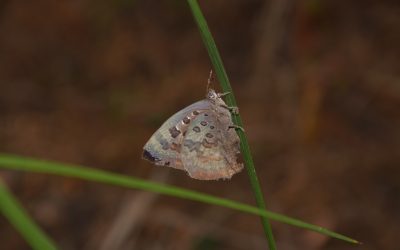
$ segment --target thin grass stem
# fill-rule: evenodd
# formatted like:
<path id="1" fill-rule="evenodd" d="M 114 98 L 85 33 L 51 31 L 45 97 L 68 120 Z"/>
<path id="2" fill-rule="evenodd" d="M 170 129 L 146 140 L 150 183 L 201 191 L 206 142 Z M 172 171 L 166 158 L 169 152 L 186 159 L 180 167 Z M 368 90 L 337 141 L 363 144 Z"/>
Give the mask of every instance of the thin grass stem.
<path id="1" fill-rule="evenodd" d="M 196 0 L 188 0 L 190 8 L 200 31 L 202 39 L 207 50 L 210 58 L 215 70 L 218 79 L 224 92 L 228 92 L 232 94 L 226 96 L 226 101 L 229 106 L 237 107 L 236 101 L 234 96 L 234 92 L 231 86 L 221 58 L 217 49 L 216 45 L 209 29 L 206 21 Z M 258 180 L 248 141 L 246 135 L 242 130 L 237 130 L 241 143 L 241 150 L 246 168 L 257 204 L 260 209 L 266 209 L 266 205 L 263 196 L 262 190 Z M 261 220 L 270 250 L 276 250 L 276 245 L 272 231 L 271 225 L 266 217 L 261 217 Z M 243 127 L 243 123 L 239 114 L 232 114 L 233 122 L 238 126 Z"/>
<path id="2" fill-rule="evenodd" d="M 351 243 L 359 243 L 358 241 L 346 236 L 315 225 L 304 222 L 300 220 L 245 204 L 234 201 L 213 196 L 198 192 L 159 183 L 139 179 L 109 172 L 101 170 L 93 169 L 76 165 L 66 164 L 23 157 L 4 154 L 0 154 L 0 168 L 39 173 L 52 174 L 68 177 L 79 178 L 85 180 L 128 188 L 139 189 L 176 197 L 224 207 L 251 214 L 257 215 L 301 228 L 310 230 L 335 238 Z"/>

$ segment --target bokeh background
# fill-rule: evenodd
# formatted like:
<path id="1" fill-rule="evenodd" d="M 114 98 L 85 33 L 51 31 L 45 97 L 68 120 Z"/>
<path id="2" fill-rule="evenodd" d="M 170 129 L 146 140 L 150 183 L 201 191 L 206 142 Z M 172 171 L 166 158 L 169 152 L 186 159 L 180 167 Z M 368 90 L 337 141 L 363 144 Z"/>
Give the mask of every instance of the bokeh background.
<path id="1" fill-rule="evenodd" d="M 279 249 L 399 249 L 400 215 L 400 31 L 400 5 L 398 1 L 359 1 L 309 0 L 305 1 L 203 0 L 201 5 L 219 48 L 236 95 L 269 209 L 338 231 L 362 241 L 363 245 L 355 246 L 279 223 L 272 224 Z M 208 75 L 211 65 L 186 2 L 181 0 L 145 1 L 141 0 L 31 1 L 3 0 L 0 4 L 0 151 L 84 165 L 175 185 L 252 204 L 254 200 L 245 170 L 228 181 L 204 182 L 190 179 L 184 172 L 157 167 L 141 159 L 142 146 L 165 119 L 180 109 L 204 97 Z M 259 218 L 226 209 L 154 194 L 61 177 L 1 170 L 0 175 L 43 229 L 64 249 L 266 249 L 266 244 Z M 5 219 L 0 217 L 1 249 L 30 249 Z"/>

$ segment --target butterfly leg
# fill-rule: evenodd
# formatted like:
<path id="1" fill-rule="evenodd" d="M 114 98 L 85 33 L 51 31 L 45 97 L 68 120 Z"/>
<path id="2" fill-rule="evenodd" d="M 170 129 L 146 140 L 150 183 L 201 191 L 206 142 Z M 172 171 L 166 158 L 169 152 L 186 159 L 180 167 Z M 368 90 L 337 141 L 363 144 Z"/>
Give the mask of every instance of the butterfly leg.
<path id="1" fill-rule="evenodd" d="M 239 129 L 243 132 L 245 132 L 244 128 L 240 126 L 233 124 L 229 126 L 228 129 L 232 128 L 237 129 Z"/>
<path id="2" fill-rule="evenodd" d="M 227 91 L 229 92 L 217 93 L 218 97 L 223 97 L 231 93 L 232 92 Z"/>
<path id="3" fill-rule="evenodd" d="M 233 114 L 238 115 L 239 113 L 239 108 L 237 107 L 231 106 L 233 107 L 228 107 L 228 110 Z"/>
<path id="4" fill-rule="evenodd" d="M 236 115 L 239 114 L 239 108 L 234 106 L 221 105 L 219 106 L 229 110 L 231 113 Z"/>

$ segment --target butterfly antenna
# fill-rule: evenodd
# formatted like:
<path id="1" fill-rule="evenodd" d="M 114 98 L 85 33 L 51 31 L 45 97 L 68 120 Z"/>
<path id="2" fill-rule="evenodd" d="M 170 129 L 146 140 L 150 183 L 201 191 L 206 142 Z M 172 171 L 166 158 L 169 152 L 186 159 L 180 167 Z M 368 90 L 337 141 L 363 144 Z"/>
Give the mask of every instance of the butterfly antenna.
<path id="1" fill-rule="evenodd" d="M 207 90 L 206 88 L 207 93 L 209 92 L 211 84 L 214 82 L 213 72 L 212 69 L 210 71 L 208 80 L 207 85 Z"/>

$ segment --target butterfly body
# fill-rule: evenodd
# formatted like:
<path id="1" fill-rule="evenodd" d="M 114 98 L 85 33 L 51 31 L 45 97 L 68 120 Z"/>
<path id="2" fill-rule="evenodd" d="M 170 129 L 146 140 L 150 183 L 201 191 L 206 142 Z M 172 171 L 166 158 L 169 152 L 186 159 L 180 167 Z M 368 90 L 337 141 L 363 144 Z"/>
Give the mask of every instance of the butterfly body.
<path id="1" fill-rule="evenodd" d="M 197 102 L 183 109 L 168 119 L 153 135 L 144 147 L 143 157 L 157 165 L 166 166 L 184 170 L 193 178 L 203 180 L 229 179 L 234 174 L 242 170 L 243 164 L 237 162 L 237 155 L 239 152 L 240 139 L 232 127 L 234 126 L 231 119 L 231 114 L 226 104 L 219 95 L 214 90 L 210 89 L 206 99 Z"/>

